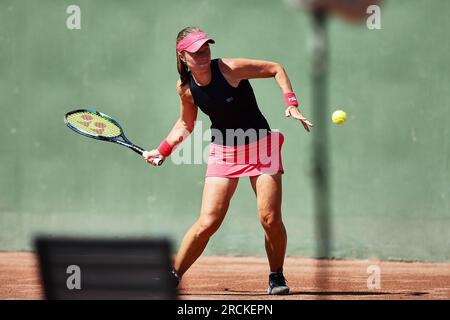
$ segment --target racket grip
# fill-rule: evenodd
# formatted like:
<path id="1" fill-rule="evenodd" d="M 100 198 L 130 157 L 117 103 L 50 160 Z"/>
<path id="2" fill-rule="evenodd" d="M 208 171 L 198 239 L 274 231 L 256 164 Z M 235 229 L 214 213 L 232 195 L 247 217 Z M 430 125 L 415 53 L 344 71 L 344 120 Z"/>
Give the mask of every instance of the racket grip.
<path id="1" fill-rule="evenodd" d="M 158 166 L 161 166 L 164 161 L 162 158 L 155 158 L 153 161 L 154 164 Z"/>
<path id="2" fill-rule="evenodd" d="M 151 159 L 153 160 L 151 161 L 154 165 L 161 166 L 164 161 L 163 159 L 158 157 L 158 158 Z M 141 155 L 145 157 L 145 153 L 145 152 L 147 152 L 142 149 Z"/>

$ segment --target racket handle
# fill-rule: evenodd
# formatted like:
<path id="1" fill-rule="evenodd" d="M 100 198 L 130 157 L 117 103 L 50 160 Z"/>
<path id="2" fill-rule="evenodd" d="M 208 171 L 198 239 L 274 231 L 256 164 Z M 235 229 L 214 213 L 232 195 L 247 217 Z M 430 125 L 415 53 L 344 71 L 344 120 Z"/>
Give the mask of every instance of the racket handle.
<path id="1" fill-rule="evenodd" d="M 153 161 L 154 164 L 158 166 L 161 166 L 164 161 L 163 159 L 159 158 L 155 158 Z"/>
<path id="2" fill-rule="evenodd" d="M 161 166 L 164 161 L 163 159 L 158 157 L 159 158 L 154 158 L 152 161 L 153 164 L 159 166 Z M 141 151 L 142 150 L 141 154 L 143 157 L 145 152 L 142 148 Z"/>

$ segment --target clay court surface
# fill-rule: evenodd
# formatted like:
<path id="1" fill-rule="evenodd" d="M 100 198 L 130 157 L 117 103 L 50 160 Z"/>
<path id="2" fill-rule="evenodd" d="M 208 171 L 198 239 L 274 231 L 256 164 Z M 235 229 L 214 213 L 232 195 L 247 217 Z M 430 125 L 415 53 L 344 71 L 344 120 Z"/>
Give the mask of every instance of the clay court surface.
<path id="1" fill-rule="evenodd" d="M 285 266 L 285 274 L 291 288 L 291 295 L 275 297 L 266 295 L 268 266 L 265 258 L 247 257 L 202 257 L 193 266 L 184 277 L 180 289 L 179 299 L 212 299 L 216 300 L 245 299 L 343 299 L 450 299 L 450 264 L 436 263 L 389 262 L 370 260 L 319 260 L 300 258 L 287 258 Z M 36 258 L 34 254 L 21 252 L 2 252 L 0 256 L 0 299 L 42 299 Z M 367 280 L 369 276 L 366 269 L 372 265 L 379 266 L 381 273 L 381 289 L 368 289 Z"/>

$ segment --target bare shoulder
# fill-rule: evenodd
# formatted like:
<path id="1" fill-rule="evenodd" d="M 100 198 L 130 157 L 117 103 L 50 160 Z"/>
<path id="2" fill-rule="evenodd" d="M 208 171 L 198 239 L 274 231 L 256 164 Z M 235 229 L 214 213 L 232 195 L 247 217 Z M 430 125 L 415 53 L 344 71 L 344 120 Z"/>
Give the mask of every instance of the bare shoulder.
<path id="1" fill-rule="evenodd" d="M 260 65 L 262 61 L 253 59 L 241 58 L 223 58 L 219 60 L 219 62 L 222 68 L 227 69 L 234 70 L 247 67 L 256 65 Z"/>
<path id="2" fill-rule="evenodd" d="M 239 67 L 240 63 L 239 60 L 241 59 L 233 58 L 222 58 L 220 59 L 219 60 L 219 66 L 221 69 L 221 71 L 231 71 Z"/>
<path id="3" fill-rule="evenodd" d="M 178 78 L 176 86 L 178 94 L 182 100 L 192 102 L 193 104 L 193 99 L 188 82 L 182 85 L 180 78 L 179 80 Z"/>
<path id="4" fill-rule="evenodd" d="M 240 59 L 230 58 L 221 58 L 223 59 L 219 59 L 219 63 L 218 63 L 220 71 L 231 86 L 236 87 L 240 84 L 239 83 L 242 79 L 239 73 L 239 69 L 241 65 Z"/>
<path id="5" fill-rule="evenodd" d="M 238 80 L 247 79 L 274 77 L 279 69 L 279 64 L 274 62 L 268 61 L 259 60 L 243 58 L 222 58 L 219 65 L 222 72 L 229 79 L 234 79 Z"/>

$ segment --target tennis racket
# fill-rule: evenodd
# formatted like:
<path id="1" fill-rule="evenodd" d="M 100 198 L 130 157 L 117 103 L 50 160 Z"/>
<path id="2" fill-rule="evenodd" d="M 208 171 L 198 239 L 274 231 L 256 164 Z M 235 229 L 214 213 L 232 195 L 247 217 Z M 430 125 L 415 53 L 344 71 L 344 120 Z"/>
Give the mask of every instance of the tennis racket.
<path id="1" fill-rule="evenodd" d="M 127 147 L 142 156 L 145 150 L 142 148 L 134 144 L 126 137 L 122 128 L 119 123 L 108 115 L 92 109 L 78 109 L 80 110 L 69 111 L 64 117 L 64 121 L 69 128 L 78 133 L 87 137 L 99 140 L 108 141 Z M 154 164 L 160 166 L 164 161 L 160 158 L 154 158 Z"/>

